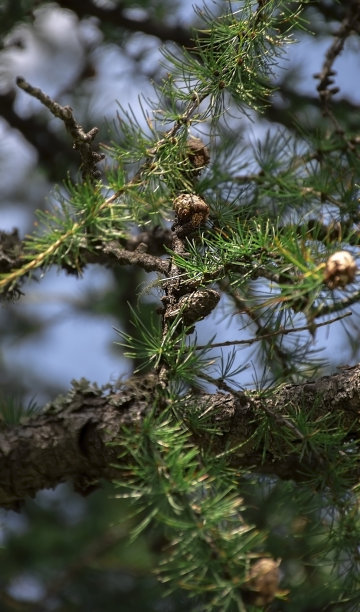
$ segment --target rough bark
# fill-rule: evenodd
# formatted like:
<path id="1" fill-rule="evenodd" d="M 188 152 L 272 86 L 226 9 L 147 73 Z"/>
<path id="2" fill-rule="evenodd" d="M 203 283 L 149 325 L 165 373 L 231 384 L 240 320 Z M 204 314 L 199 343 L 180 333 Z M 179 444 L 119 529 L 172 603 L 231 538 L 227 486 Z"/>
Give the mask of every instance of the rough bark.
<path id="1" fill-rule="evenodd" d="M 51 488 L 64 481 L 72 481 L 76 490 L 85 495 L 98 486 L 101 479 L 110 480 L 120 476 L 117 468 L 122 426 L 138 428 L 147 411 L 151 408 L 155 381 L 151 378 L 127 381 L 118 391 L 101 389 L 83 380 L 76 383 L 68 395 L 59 397 L 39 415 L 13 427 L 4 427 L 0 433 L 0 507 L 16 509 L 29 496 L 44 488 Z M 233 452 L 227 454 L 230 463 L 241 469 L 249 468 L 260 473 L 273 475 L 285 479 L 304 480 L 316 470 L 326 469 L 326 457 L 314 452 L 304 455 L 288 449 L 303 441 L 301 434 L 293 424 L 289 415 L 293 410 L 311 411 L 312 420 L 316 418 L 321 428 L 321 419 L 330 412 L 356 442 L 359 435 L 360 381 L 360 366 L 341 368 L 339 373 L 299 385 L 286 385 L 267 397 L 262 397 L 253 393 L 201 393 L 184 400 L 189 410 L 206 411 L 218 431 L 215 436 L 197 431 L 193 433 L 194 443 L 207 452 L 221 453 L 233 448 Z M 266 449 L 254 443 L 254 433 L 265 411 L 275 429 L 284 428 L 294 443 L 281 445 L 281 437 L 274 436 L 274 447 L 271 438 Z M 351 477 L 355 482 L 359 477 L 360 469 L 352 467 Z"/>

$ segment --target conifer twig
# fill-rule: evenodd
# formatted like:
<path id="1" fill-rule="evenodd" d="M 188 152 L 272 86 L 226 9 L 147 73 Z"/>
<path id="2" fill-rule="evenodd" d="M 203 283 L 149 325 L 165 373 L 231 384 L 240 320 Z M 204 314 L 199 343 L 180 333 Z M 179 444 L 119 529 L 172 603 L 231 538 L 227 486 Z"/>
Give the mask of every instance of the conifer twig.
<path id="1" fill-rule="evenodd" d="M 309 325 L 306 325 L 298 327 L 290 328 L 285 328 L 282 326 L 278 329 L 250 339 L 242 340 L 236 340 L 226 341 L 204 345 L 197 345 L 195 350 L 209 349 L 237 345 L 250 345 L 256 342 L 272 339 L 275 336 L 281 335 L 282 336 L 292 333 L 305 331 L 309 331 Z M 320 323 L 311 325 L 311 333 L 313 333 L 316 329 L 333 323 L 352 315 L 352 312 L 347 312 L 334 318 Z"/>
<path id="2" fill-rule="evenodd" d="M 259 314 L 256 313 L 255 310 L 247 305 L 245 300 L 240 296 L 238 291 L 233 289 L 230 284 L 223 281 L 221 281 L 221 285 L 226 292 L 231 296 L 239 312 L 244 312 L 255 325 L 259 334 L 259 338 L 265 335 L 264 331 L 268 329 L 268 326 L 264 326 L 260 318 Z M 281 342 L 272 342 L 272 338 L 270 337 L 265 339 L 271 349 L 276 356 L 279 362 L 282 364 L 284 372 L 288 370 L 287 356 L 281 346 Z M 278 283 L 278 280 L 274 281 Z"/>
<path id="3" fill-rule="evenodd" d="M 333 65 L 336 59 L 343 49 L 346 39 L 356 27 L 359 28 L 360 24 L 360 6 L 359 2 L 353 2 L 349 8 L 349 12 L 345 17 L 331 45 L 327 51 L 321 72 L 313 76 L 320 80 L 317 89 L 326 114 L 328 110 L 327 105 L 331 96 L 338 92 L 339 88 L 337 87 L 329 89 L 329 86 L 333 85 L 333 81 L 332 77 L 336 74 L 333 69 Z M 343 133 L 342 127 L 339 132 Z"/>
<path id="4" fill-rule="evenodd" d="M 70 106 L 62 106 L 45 93 L 39 88 L 35 87 L 30 84 L 22 77 L 18 76 L 16 80 L 17 86 L 33 97 L 39 100 L 43 105 L 47 107 L 54 116 L 62 120 L 67 130 L 73 139 L 73 148 L 79 151 L 81 160 L 81 171 L 83 180 L 89 180 L 93 182 L 99 178 L 99 170 L 95 165 L 104 158 L 104 155 L 93 150 L 93 141 L 99 131 L 97 127 L 94 127 L 86 133 L 81 125 L 77 123 L 74 117 L 73 112 Z"/>
<path id="5" fill-rule="evenodd" d="M 360 291 L 356 290 L 342 299 L 335 300 L 330 303 L 324 302 L 319 305 L 316 310 L 314 314 L 314 318 L 338 312 L 346 308 L 358 303 L 360 299 Z"/>
<path id="6" fill-rule="evenodd" d="M 113 255 L 119 263 L 124 264 L 138 265 L 148 272 L 155 271 L 166 274 L 168 270 L 168 262 L 163 260 L 159 257 L 147 253 L 140 250 L 130 251 L 119 247 L 117 242 L 113 241 L 105 245 L 102 250 L 105 254 Z"/>
<path id="7" fill-rule="evenodd" d="M 355 151 L 356 145 L 346 137 L 344 130 L 330 107 L 330 103 L 333 95 L 337 94 L 340 90 L 338 86 L 333 87 L 334 82 L 333 78 L 336 73 L 333 68 L 333 64 L 338 56 L 342 51 L 346 40 L 354 30 L 359 32 L 360 24 L 360 2 L 351 2 L 349 8 L 348 13 L 344 18 L 338 31 L 335 35 L 333 42 L 327 50 L 321 72 L 314 75 L 314 78 L 318 79 L 319 83 L 317 87 L 323 111 L 323 115 L 328 117 L 333 124 L 337 133 L 345 141 L 346 145 L 351 151 Z"/>

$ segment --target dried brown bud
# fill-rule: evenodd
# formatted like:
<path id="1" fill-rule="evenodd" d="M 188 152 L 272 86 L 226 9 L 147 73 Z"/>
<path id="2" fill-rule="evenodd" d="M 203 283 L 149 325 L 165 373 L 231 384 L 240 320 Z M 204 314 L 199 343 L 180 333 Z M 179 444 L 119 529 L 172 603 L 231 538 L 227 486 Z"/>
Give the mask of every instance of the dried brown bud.
<path id="1" fill-rule="evenodd" d="M 203 199 L 194 194 L 181 194 L 174 200 L 173 207 L 177 216 L 178 221 L 181 225 L 188 224 L 193 228 L 199 227 L 202 224 L 207 220 L 209 213 L 209 207 Z"/>
<path id="2" fill-rule="evenodd" d="M 189 137 L 186 144 L 186 148 L 187 156 L 190 162 L 193 174 L 197 175 L 208 164 L 210 160 L 210 156 L 208 150 L 202 140 L 198 138 L 194 137 Z"/>
<path id="3" fill-rule="evenodd" d="M 279 569 L 280 561 L 276 561 L 270 558 L 261 558 L 255 563 L 251 567 L 246 580 L 242 588 L 244 600 L 252 605 L 262 607 L 272 602 L 278 590 L 280 579 L 280 573 Z"/>
<path id="4" fill-rule="evenodd" d="M 338 251 L 329 257 L 326 264 L 324 275 L 324 280 L 328 287 L 331 289 L 341 288 L 354 281 L 356 275 L 357 267 L 355 260 L 351 253 L 347 251 Z"/>

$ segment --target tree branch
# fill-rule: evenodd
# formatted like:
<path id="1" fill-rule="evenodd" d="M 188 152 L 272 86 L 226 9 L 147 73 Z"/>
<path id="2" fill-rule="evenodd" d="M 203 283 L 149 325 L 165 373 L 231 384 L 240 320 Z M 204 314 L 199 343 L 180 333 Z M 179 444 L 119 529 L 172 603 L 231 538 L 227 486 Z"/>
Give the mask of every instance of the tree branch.
<path id="1" fill-rule="evenodd" d="M 282 337 L 289 334 L 302 332 L 303 331 L 309 331 L 309 324 L 303 326 L 286 328 L 282 326 L 276 330 L 272 330 L 266 333 L 260 334 L 252 338 L 237 340 L 233 340 L 218 342 L 214 342 L 210 344 L 197 346 L 197 350 L 210 349 L 229 346 L 244 345 L 251 345 L 255 343 L 271 340 L 278 336 Z M 317 328 L 329 325 L 353 314 L 350 312 L 346 312 L 339 316 L 332 319 L 327 320 L 320 323 L 311 325 L 311 332 L 314 334 Z"/>
<path id="2" fill-rule="evenodd" d="M 44 488 L 50 488 L 70 479 L 79 493 L 85 495 L 98 486 L 101 479 L 111 480 L 122 476 L 115 466 L 128 461 L 126 455 L 119 459 L 119 445 L 122 426 L 138 428 L 153 403 L 154 391 L 159 383 L 154 375 L 130 379 L 118 389 L 101 389 L 83 380 L 73 383 L 73 389 L 65 396 L 60 396 L 38 416 L 20 425 L 3 429 L 0 434 L 0 507 L 15 509 L 29 496 Z M 303 481 L 322 471 L 326 474 L 327 460 L 318 451 L 296 452 L 296 446 L 304 442 L 304 437 L 292 423 L 290 412 L 300 410 L 320 422 L 330 412 L 356 443 L 359 436 L 360 380 L 360 366 L 341 368 L 339 373 L 299 385 L 286 385 L 267 397 L 251 393 L 238 392 L 188 395 L 184 401 L 184 411 L 195 408 L 201 415 L 206 414 L 216 428 L 216 436 L 208 431 L 194 431 L 193 440 L 198 447 L 216 455 L 225 455 L 230 465 L 282 478 Z M 267 447 L 255 437 L 264 412 L 274 421 Z M 353 453 L 348 454 L 342 445 L 337 460 L 349 466 L 348 479 L 355 481 L 360 477 L 360 464 L 354 468 Z M 274 434 L 276 430 L 285 429 L 292 442 L 281 442 L 281 436 Z"/>
<path id="3" fill-rule="evenodd" d="M 141 232 L 137 235 L 124 238 L 118 242 L 102 243 L 98 244 L 96 250 L 88 250 L 84 248 L 81 251 L 81 260 L 83 268 L 86 264 L 100 264 L 112 265 L 116 264 L 123 265 L 136 265 L 149 272 L 153 270 L 167 275 L 168 269 L 168 262 L 160 257 L 166 252 L 165 245 L 170 247 L 170 230 L 159 227 L 146 231 Z M 0 275 L 6 275 L 21 269 L 24 265 L 23 253 L 24 249 L 23 241 L 19 237 L 17 229 L 10 233 L 0 230 Z M 4 297 L 13 297 L 15 292 L 22 293 L 17 285 L 9 290 L 7 285 L 3 291 Z M 69 273 L 76 271 L 66 263 L 61 266 Z M 20 279 L 24 279 L 27 274 L 23 274 Z M 28 267 L 30 273 L 32 268 Z"/>
<path id="4" fill-rule="evenodd" d="M 99 130 L 96 126 L 87 132 L 83 130 L 82 126 L 75 121 L 72 110 L 70 106 L 62 106 L 51 98 L 40 89 L 35 87 L 30 84 L 23 78 L 19 76 L 16 80 L 17 85 L 28 94 L 39 100 L 42 104 L 48 108 L 53 115 L 63 121 L 67 130 L 70 134 L 73 140 L 73 145 L 74 149 L 78 150 L 81 158 L 81 169 L 83 181 L 87 180 L 94 181 L 99 178 L 100 173 L 95 165 L 104 159 L 104 154 L 100 154 L 94 150 L 93 142 Z"/>
<path id="5" fill-rule="evenodd" d="M 165 274 L 168 272 L 169 267 L 169 263 L 163 260 L 157 256 L 151 255 L 141 250 L 129 251 L 120 247 L 117 242 L 113 241 L 105 245 L 103 251 L 107 255 L 113 256 L 118 263 L 123 264 L 133 264 L 138 265 L 148 272 L 155 271 Z M 146 245 L 144 245 L 145 249 Z"/>

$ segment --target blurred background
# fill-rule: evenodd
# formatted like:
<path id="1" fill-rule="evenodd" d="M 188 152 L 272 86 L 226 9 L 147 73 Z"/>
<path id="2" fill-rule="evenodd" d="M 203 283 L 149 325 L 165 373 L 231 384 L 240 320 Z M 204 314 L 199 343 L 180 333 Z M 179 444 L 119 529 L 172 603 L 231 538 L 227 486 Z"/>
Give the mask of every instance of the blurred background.
<path id="1" fill-rule="evenodd" d="M 77 120 L 86 130 L 96 126 L 100 129 L 97 141 L 106 144 L 116 137 L 116 112 L 127 105 L 142 122 L 139 96 L 153 97 L 152 82 L 159 82 L 168 70 L 160 51 L 161 45 L 190 44 L 192 27 L 200 24 L 191 0 L 98 0 L 77 0 L 60 2 L 0 0 L 0 229 L 10 231 L 17 227 L 21 237 L 33 230 L 35 220 L 34 211 L 52 206 L 55 186 L 78 174 L 78 159 L 61 121 L 54 118 L 41 104 L 17 88 L 14 81 L 19 74 L 63 105 L 71 105 Z M 157 584 L 151 573 L 161 542 L 161 533 L 151 532 L 130 547 L 126 540 L 132 521 L 125 503 L 115 499 L 110 485 L 84 499 L 73 493 L 66 484 L 53 491 L 44 491 L 26 505 L 22 513 L 1 511 L 0 536 L 2 569 L 0 577 L 0 610 L 133 610 L 176 611 L 189 605 L 181 595 L 164 597 L 165 589 Z M 128 303 L 135 305 L 140 288 L 152 278 L 141 271 L 88 266 L 80 280 L 51 268 L 45 275 L 37 273 L 23 287 L 24 294 L 19 301 L 0 304 L 0 389 L 4 397 L 16 395 L 21 401 L 43 404 L 69 388 L 71 380 L 84 377 L 101 385 L 132 373 L 132 366 L 115 343 L 117 339 L 114 327 L 128 331 Z M 321 119 L 313 76 L 320 68 L 331 36 L 345 13 L 341 2 L 317 2 L 304 11 L 311 33 L 300 30 L 296 33 L 297 43 L 289 46 L 273 76 L 278 88 L 263 116 L 237 114 L 228 128 L 236 136 L 243 147 L 265 137 L 266 131 L 281 127 L 293 133 L 296 119 L 315 129 Z M 335 65 L 340 92 L 334 99 L 347 124 L 360 127 L 359 39 L 351 36 Z M 349 340 L 358 322 L 318 331 L 313 349 L 322 350 L 330 371 L 340 364 L 356 362 L 359 356 Z M 235 320 L 229 325 L 220 325 L 228 305 L 222 301 L 211 319 L 198 324 L 198 343 L 205 343 L 215 328 L 221 340 L 231 339 L 241 326 Z M 159 298 L 150 294 L 143 297 L 141 307 L 146 318 Z M 252 366 L 240 375 L 239 384 L 254 385 L 255 376 Z M 241 352 L 240 361 L 257 365 L 254 349 Z M 226 3 L 209 3 L 212 11 L 220 14 Z"/>

